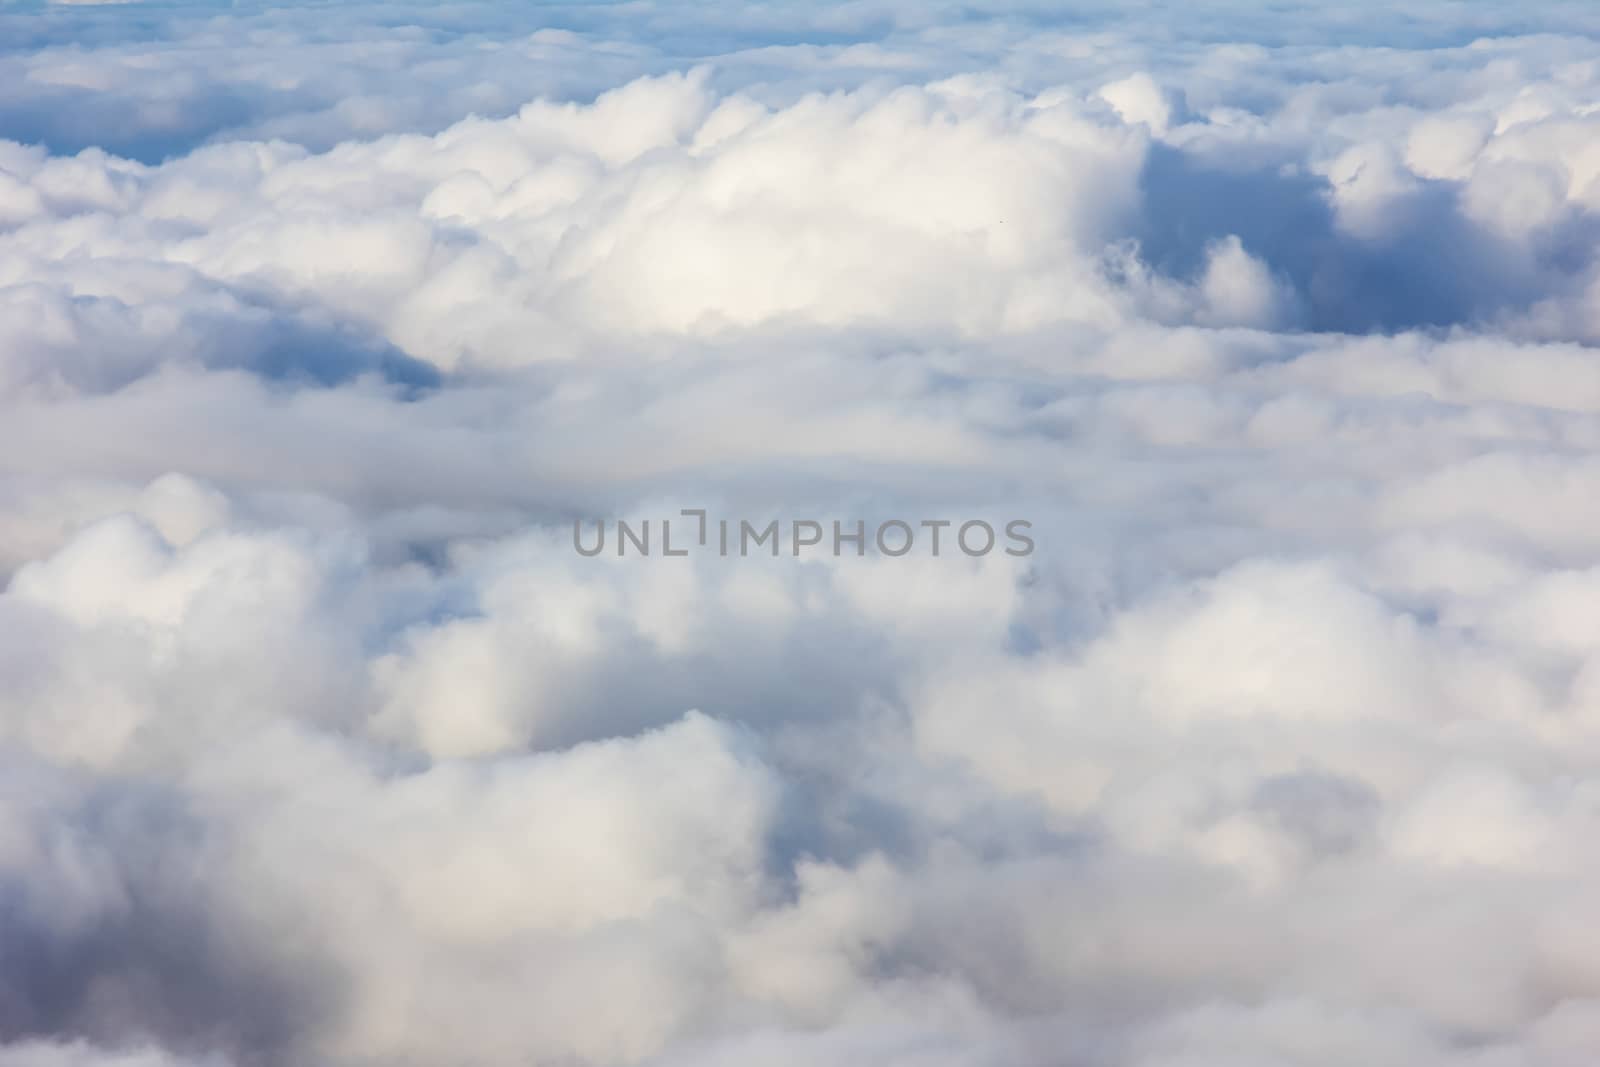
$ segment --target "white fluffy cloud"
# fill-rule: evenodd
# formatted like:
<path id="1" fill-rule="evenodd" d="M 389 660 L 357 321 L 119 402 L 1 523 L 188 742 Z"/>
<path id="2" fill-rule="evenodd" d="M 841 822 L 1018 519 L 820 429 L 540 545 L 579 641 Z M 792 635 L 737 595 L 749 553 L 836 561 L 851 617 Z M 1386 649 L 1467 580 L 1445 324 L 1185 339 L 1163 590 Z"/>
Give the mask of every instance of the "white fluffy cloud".
<path id="1" fill-rule="evenodd" d="M 363 5 L 215 10 L 202 4 L 0 6 L 0 1063 L 0 1067 L 195 1067 L 562 1064 L 1188 1067 L 1254 1064 L 1588 1067 L 1600 1046 L 1600 642 L 1600 153 L 1600 25 L 1586 7 L 1266 10 L 1240 1 L 1172 17 L 1025 2 L 917 5 L 877 1 L 834 5 Z M 692 528 L 684 507 L 734 520 L 946 521 L 944 552 L 812 554 L 623 558 L 574 550 L 575 517 Z M 1030 520 L 1032 555 L 962 553 L 955 527 Z"/>

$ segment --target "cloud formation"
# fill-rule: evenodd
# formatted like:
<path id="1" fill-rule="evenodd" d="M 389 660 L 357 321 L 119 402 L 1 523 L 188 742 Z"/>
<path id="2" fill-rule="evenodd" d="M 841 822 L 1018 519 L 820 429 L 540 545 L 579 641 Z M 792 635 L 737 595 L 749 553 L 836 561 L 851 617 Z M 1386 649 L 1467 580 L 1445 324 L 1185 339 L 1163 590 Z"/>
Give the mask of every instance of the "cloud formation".
<path id="1" fill-rule="evenodd" d="M 1600 259 L 1600 26 L 1587 6 L 1410 4 L 1403 14 L 1221 3 L 1167 21 L 1124 9 L 870 2 L 833 5 L 364 5 L 217 10 L 201 4 L 0 6 L 0 1061 L 0 1067 L 224 1067 L 544 1064 L 1189 1067 L 1254 1064 L 1588 1067 L 1600 1045 L 1596 832 L 1600 827 Z M 687 507 L 741 519 L 1031 521 L 1034 554 L 580 556 L 570 540 L 575 518 L 660 522 Z"/>

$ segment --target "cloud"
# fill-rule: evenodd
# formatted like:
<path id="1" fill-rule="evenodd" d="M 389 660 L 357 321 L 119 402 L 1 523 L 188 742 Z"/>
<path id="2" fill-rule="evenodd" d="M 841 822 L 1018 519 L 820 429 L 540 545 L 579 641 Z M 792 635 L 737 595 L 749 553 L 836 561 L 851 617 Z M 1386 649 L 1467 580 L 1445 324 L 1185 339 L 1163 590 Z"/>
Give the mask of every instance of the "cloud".
<path id="1" fill-rule="evenodd" d="M 1600 516 L 1593 505 L 1599 418 L 1595 15 L 1584 7 L 1345 9 L 1216 2 L 1190 13 L 1019 2 L 915 5 L 911 4 L 260 7 L 7 5 L 0 13 L 0 782 L 0 1067 L 214 1067 L 569 1064 L 1192 1065 L 1381 1062 L 1464 1067 L 1589 1064 L 1600 1036 L 1594 863 Z M 716 552 L 716 520 L 916 527 L 914 551 Z M 576 552 L 572 524 L 624 520 L 696 545 L 688 558 Z M 955 529 L 1027 520 L 1035 552 L 966 554 Z M 702 544 L 683 509 L 707 510 Z"/>

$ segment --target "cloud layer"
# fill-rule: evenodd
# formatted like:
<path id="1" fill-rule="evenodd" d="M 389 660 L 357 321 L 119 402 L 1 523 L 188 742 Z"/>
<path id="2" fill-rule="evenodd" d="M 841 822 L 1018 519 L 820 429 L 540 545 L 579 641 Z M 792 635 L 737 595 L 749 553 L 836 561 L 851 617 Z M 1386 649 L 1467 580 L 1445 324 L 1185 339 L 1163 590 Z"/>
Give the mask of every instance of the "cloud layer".
<path id="1" fill-rule="evenodd" d="M 1588 6 L 1264 11 L 1239 2 L 1184 16 L 1038 4 L 928 5 L 369 5 L 215 9 L 201 4 L 0 6 L 0 1063 L 0 1067 L 696 1065 L 1588 1067 L 1600 1046 L 1600 643 L 1600 45 Z M 573 550 L 573 519 L 677 520 L 684 507 L 749 522 L 1031 521 L 1034 554 L 882 553 L 586 557 Z"/>

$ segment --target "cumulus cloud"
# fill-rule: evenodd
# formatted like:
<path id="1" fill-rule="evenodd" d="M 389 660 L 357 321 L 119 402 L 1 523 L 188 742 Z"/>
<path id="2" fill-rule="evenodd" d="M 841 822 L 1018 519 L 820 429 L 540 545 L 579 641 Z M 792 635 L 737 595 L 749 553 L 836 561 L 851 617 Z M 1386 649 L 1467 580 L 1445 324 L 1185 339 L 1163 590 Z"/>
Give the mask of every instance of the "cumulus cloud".
<path id="1" fill-rule="evenodd" d="M 1586 7 L 1342 9 L 1220 2 L 1167 18 L 1116 5 L 866 3 L 833 5 L 354 5 L 343 8 L 5 4 L 0 16 L 0 794 L 0 1067 L 833 1064 L 1179 1067 L 1268 1063 L 1588 1067 L 1600 1046 L 1596 833 L 1600 828 L 1600 465 L 1599 24 Z M 916 527 L 914 551 L 800 549 L 793 521 Z M 653 527 L 655 553 L 577 552 L 574 520 Z M 957 528 L 1029 521 L 1033 553 L 964 552 Z M 781 523 L 776 551 L 716 552 L 716 520 Z M 684 559 L 660 551 L 696 539 L 683 509 L 705 509 L 712 533 Z"/>

